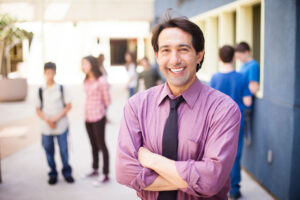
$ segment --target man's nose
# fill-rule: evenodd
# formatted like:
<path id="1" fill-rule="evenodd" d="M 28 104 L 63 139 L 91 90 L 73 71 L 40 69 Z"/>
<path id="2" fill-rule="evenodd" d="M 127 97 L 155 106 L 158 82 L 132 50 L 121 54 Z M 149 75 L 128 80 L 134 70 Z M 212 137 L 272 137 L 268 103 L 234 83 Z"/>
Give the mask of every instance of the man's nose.
<path id="1" fill-rule="evenodd" d="M 170 63 L 172 66 L 176 66 L 180 64 L 181 62 L 180 56 L 177 51 L 173 51 L 175 52 L 172 52 L 170 59 Z"/>

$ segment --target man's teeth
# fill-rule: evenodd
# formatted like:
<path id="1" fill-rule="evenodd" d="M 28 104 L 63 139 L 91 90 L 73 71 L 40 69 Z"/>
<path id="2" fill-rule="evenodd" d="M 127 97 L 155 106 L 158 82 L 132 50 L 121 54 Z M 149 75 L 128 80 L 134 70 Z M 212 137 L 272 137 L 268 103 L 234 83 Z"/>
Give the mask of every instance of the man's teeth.
<path id="1" fill-rule="evenodd" d="M 179 68 L 175 69 L 170 69 L 171 71 L 175 73 L 179 73 L 179 72 L 183 71 L 184 68 Z"/>

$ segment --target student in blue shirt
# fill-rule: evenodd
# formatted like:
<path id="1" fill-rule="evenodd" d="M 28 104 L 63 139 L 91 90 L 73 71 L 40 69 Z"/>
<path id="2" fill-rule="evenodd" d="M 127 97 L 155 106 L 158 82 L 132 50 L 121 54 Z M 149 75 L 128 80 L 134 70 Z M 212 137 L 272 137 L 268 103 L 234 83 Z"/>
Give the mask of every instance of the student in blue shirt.
<path id="1" fill-rule="evenodd" d="M 254 96 L 256 94 L 259 88 L 259 65 L 256 60 L 253 59 L 251 55 L 251 51 L 249 45 L 245 42 L 241 42 L 236 46 L 235 51 L 235 55 L 236 59 L 240 60 L 242 64 L 240 71 L 240 73 L 244 74 L 248 79 L 249 83 L 249 88 L 253 96 L 252 100 L 253 102 L 251 107 L 247 107 L 244 111 L 245 127 L 244 125 L 245 131 L 245 141 L 247 145 L 251 144 L 252 127 L 252 123 Z"/>
<path id="2" fill-rule="evenodd" d="M 235 49 L 235 53 L 236 59 L 240 60 L 242 64 L 240 71 L 240 73 L 244 74 L 247 76 L 249 83 L 249 88 L 252 94 L 255 96 L 259 88 L 259 65 L 257 61 L 252 58 L 249 45 L 245 42 L 242 42 L 238 44 Z"/>
<path id="3" fill-rule="evenodd" d="M 248 79 L 242 74 L 235 71 L 233 64 L 234 52 L 234 48 L 228 45 L 226 45 L 219 49 L 219 57 L 221 62 L 220 71 L 212 76 L 210 84 L 211 87 L 220 91 L 226 94 L 232 98 L 238 105 L 242 114 L 241 124 L 240 128 L 239 139 L 238 147 L 235 161 L 230 175 L 231 179 L 231 183 L 230 196 L 231 199 L 237 199 L 241 197 L 240 188 L 239 184 L 241 180 L 241 169 L 240 164 L 243 144 L 244 126 L 243 128 L 244 123 L 243 114 L 244 106 L 251 106 L 252 102 L 251 93 L 248 87 Z"/>

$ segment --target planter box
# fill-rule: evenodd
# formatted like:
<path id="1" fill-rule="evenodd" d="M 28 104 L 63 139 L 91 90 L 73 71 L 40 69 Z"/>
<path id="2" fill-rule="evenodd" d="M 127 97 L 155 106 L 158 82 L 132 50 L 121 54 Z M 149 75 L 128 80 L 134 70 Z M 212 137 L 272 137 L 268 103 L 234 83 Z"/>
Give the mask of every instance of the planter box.
<path id="1" fill-rule="evenodd" d="M 22 78 L 17 78 L 15 79 L 0 79 L 0 101 L 2 102 L 17 101 L 21 101 L 25 99 L 27 95 L 27 83 L 26 79 Z"/>

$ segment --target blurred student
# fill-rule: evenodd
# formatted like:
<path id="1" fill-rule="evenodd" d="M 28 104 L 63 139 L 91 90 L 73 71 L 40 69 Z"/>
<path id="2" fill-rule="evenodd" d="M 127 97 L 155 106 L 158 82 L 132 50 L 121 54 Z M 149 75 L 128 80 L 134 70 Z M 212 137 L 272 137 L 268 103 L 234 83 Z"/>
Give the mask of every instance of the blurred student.
<path id="1" fill-rule="evenodd" d="M 105 60 L 104 54 L 99 54 L 98 58 L 97 59 L 99 67 L 99 69 L 103 76 L 107 77 L 107 75 L 108 75 L 106 70 L 104 66 L 104 58 Z"/>
<path id="2" fill-rule="evenodd" d="M 146 90 L 154 86 L 158 85 L 162 83 L 160 76 L 157 70 L 157 69 L 151 67 L 150 63 L 149 62 L 147 57 L 145 57 L 140 60 L 140 64 L 142 65 L 144 70 L 138 74 L 138 84 L 137 91 L 139 87 L 139 81 L 142 79 L 144 82 L 144 87 Z"/>
<path id="3" fill-rule="evenodd" d="M 252 58 L 249 45 L 245 42 L 242 42 L 238 44 L 235 49 L 235 55 L 236 57 L 242 64 L 241 68 L 239 72 L 245 74 L 249 82 L 249 89 L 253 95 L 257 95 L 256 94 L 259 88 L 259 65 L 257 61 Z"/>
<path id="4" fill-rule="evenodd" d="M 56 83 L 54 79 L 56 72 L 56 67 L 55 63 L 49 62 L 44 64 L 44 72 L 46 84 L 38 89 L 38 98 L 36 110 L 37 114 L 41 120 L 40 122 L 42 134 L 42 144 L 46 154 L 48 165 L 50 168 L 48 184 L 53 185 L 57 183 L 57 179 L 58 173 L 56 169 L 56 165 L 54 157 L 55 147 L 54 142 L 54 138 L 56 138 L 59 146 L 60 154 L 63 166 L 62 173 L 66 182 L 71 183 L 75 182 L 72 176 L 72 169 L 69 164 L 68 145 L 68 123 L 67 114 L 71 108 L 71 104 L 70 97 L 63 86 Z"/>
<path id="5" fill-rule="evenodd" d="M 233 65 L 234 52 L 234 48 L 228 45 L 226 45 L 219 49 L 219 58 L 222 63 L 220 67 L 220 72 L 213 75 L 210 84 L 211 87 L 220 91 L 226 94 L 232 98 L 238 105 L 242 114 L 244 110 L 244 106 L 250 106 L 252 102 L 251 95 L 248 86 L 248 81 L 243 74 L 236 72 Z M 240 189 L 241 173 L 241 169 L 240 164 L 242 152 L 243 140 L 244 129 L 243 124 L 244 126 L 244 120 L 242 116 L 239 135 L 239 139 L 237 152 L 234 164 L 230 175 L 231 179 L 231 183 L 230 196 L 231 199 L 237 199 L 241 197 Z"/>
<path id="6" fill-rule="evenodd" d="M 252 100 L 254 103 L 254 95 L 256 95 L 258 91 L 259 87 L 259 65 L 257 61 L 252 58 L 250 49 L 249 45 L 245 42 L 241 42 L 236 46 L 235 51 L 235 55 L 236 57 L 242 64 L 240 71 L 240 73 L 244 74 L 248 80 L 249 82 L 249 88 L 253 96 Z M 244 114 L 245 122 L 245 141 L 247 145 L 251 145 L 252 125 L 252 116 L 253 104 L 252 102 L 252 106 L 245 108 Z"/>
<path id="7" fill-rule="evenodd" d="M 85 122 L 86 128 L 90 141 L 92 149 L 92 154 L 93 160 L 92 165 L 92 169 L 90 173 L 86 174 L 86 177 L 97 177 L 99 174 L 98 170 L 99 166 L 99 151 L 101 151 L 103 155 L 103 170 L 104 178 L 101 180 L 99 180 L 94 184 L 105 183 L 109 181 L 109 155 L 107 147 L 105 141 L 105 135 L 106 115 L 107 109 L 111 101 L 109 91 L 109 85 L 106 79 L 101 72 L 96 58 L 92 56 L 87 56 L 82 59 L 82 70 L 86 75 L 84 82 L 84 87 L 86 95 L 85 110 Z"/>
<path id="8" fill-rule="evenodd" d="M 136 63 L 135 54 L 132 52 L 126 52 L 125 55 L 125 60 L 126 64 L 125 65 L 128 75 L 128 80 L 126 86 L 129 92 L 129 97 L 133 96 L 136 92 L 137 84 L 137 80 L 138 76 L 136 70 Z"/>

